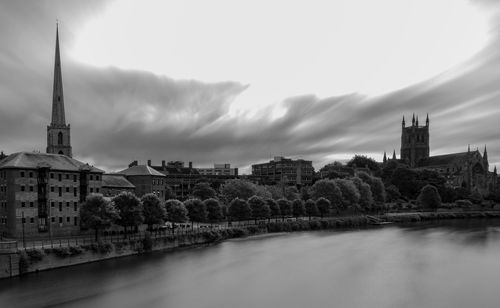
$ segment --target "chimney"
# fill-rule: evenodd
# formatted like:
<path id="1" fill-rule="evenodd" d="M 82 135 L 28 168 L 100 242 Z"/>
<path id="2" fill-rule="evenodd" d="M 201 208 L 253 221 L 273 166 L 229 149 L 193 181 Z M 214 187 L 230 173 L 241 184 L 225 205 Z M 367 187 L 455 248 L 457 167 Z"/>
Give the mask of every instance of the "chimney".
<path id="1" fill-rule="evenodd" d="M 138 165 L 138 161 L 136 160 L 135 160 L 129 164 L 128 167 L 130 168 L 134 166 L 137 166 Z"/>
<path id="2" fill-rule="evenodd" d="M 148 166 L 151 166 L 151 160 L 148 160 L 147 163 Z"/>

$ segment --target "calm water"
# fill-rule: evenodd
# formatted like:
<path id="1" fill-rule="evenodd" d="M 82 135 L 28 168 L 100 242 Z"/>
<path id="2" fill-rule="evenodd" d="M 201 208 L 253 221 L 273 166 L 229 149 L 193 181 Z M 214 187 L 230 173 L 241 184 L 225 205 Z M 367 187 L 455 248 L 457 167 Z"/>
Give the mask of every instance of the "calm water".
<path id="1" fill-rule="evenodd" d="M 171 253 L 157 253 L 147 256 L 131 257 L 45 272 L 18 279 L 0 281 L 0 307 L 162 307 L 185 308 L 208 307 L 309 307 L 434 307 L 500 307 L 500 221 L 455 221 L 444 226 L 422 225 L 411 228 L 386 227 L 382 229 L 340 232 L 319 232 L 297 233 L 231 241 L 214 246 Z"/>

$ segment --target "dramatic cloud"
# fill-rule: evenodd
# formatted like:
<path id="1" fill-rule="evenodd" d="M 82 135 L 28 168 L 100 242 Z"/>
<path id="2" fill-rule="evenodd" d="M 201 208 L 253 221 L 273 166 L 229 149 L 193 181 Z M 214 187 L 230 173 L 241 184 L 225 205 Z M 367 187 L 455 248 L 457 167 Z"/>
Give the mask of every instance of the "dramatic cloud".
<path id="1" fill-rule="evenodd" d="M 46 125 L 50 123 L 55 29 L 54 20 L 59 17 L 64 25 L 61 29 L 62 66 L 67 119 L 71 125 L 74 156 L 109 170 L 123 169 L 132 160 L 146 161 L 151 158 L 157 165 L 162 160 L 194 161 L 195 166 L 207 166 L 215 162 L 228 162 L 247 171 L 250 164 L 267 160 L 270 156 L 283 155 L 313 160 L 316 168 L 337 159 L 346 159 L 356 154 L 367 154 L 380 160 L 384 151 L 399 153 L 402 115 L 410 124 L 413 111 L 419 115 L 420 123 L 424 124 L 426 113 L 430 115 L 431 155 L 465 151 L 468 144 L 481 150 L 487 143 L 490 165 L 500 164 L 499 108 L 500 94 L 500 20 L 496 1 L 482 1 L 481 6 L 489 12 L 490 39 L 488 45 L 470 59 L 430 79 L 393 92 L 377 96 L 354 94 L 323 98 L 307 92 L 299 96 L 281 97 L 281 101 L 265 107 L 257 100 L 255 110 L 233 112 L 234 102 L 254 87 L 237 80 L 211 83 L 170 77 L 145 71 L 101 66 L 92 66 L 68 57 L 66 50 L 76 42 L 75 29 L 88 18 L 106 7 L 106 3 L 71 1 L 35 1 L 29 5 L 13 2 L 0 4 L 0 34 L 3 40 L 0 49 L 0 149 L 8 153 L 35 150 L 46 151 Z"/>

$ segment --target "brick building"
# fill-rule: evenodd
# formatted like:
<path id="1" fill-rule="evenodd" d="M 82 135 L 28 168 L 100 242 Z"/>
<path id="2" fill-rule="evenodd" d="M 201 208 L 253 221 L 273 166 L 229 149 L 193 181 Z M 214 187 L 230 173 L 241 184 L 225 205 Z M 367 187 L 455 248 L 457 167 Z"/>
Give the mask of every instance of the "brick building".
<path id="1" fill-rule="evenodd" d="M 157 171 L 148 165 L 138 165 L 136 160 L 126 169 L 118 172 L 119 175 L 123 175 L 129 182 L 135 186 L 135 194 L 139 197 L 149 193 L 153 193 L 157 195 L 161 200 L 165 200 L 166 195 L 165 192 L 166 181 L 165 180 L 165 175 Z"/>
<path id="2" fill-rule="evenodd" d="M 64 155 L 22 152 L 13 154 L 0 161 L 0 231 L 4 236 L 17 238 L 26 237 L 46 237 L 50 234 L 54 236 L 73 235 L 78 234 L 80 230 L 79 221 L 79 211 L 81 203 L 85 201 L 88 195 L 101 192 L 102 177 L 103 171 L 84 163 Z"/>
<path id="3" fill-rule="evenodd" d="M 267 163 L 257 164 L 252 165 L 252 176 L 260 179 L 261 184 L 272 185 L 282 182 L 288 185 L 305 186 L 311 185 L 313 181 L 314 169 L 312 165 L 312 161 L 308 161 L 300 159 L 294 160 L 283 157 L 276 157 Z"/>
<path id="4" fill-rule="evenodd" d="M 102 193 L 104 197 L 113 197 L 123 192 L 131 192 L 135 194 L 135 185 L 128 181 L 124 175 L 116 174 L 103 174 L 102 179 Z"/>

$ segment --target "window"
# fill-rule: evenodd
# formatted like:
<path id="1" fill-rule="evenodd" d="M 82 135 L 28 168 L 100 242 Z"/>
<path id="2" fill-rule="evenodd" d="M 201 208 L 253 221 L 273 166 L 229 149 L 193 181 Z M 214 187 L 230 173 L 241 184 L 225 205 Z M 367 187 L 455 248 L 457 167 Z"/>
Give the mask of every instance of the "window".
<path id="1" fill-rule="evenodd" d="M 33 224 L 34 223 L 34 219 L 32 216 L 30 219 L 30 223 Z"/>
<path id="2" fill-rule="evenodd" d="M 50 173 L 50 178 L 53 179 L 54 179 L 54 173 Z"/>
<path id="3" fill-rule="evenodd" d="M 60 198 L 62 195 L 62 187 L 58 187 L 58 192 Z"/>
<path id="4" fill-rule="evenodd" d="M 90 188 L 90 193 L 93 193 L 93 188 Z"/>
<path id="5" fill-rule="evenodd" d="M 77 226 L 78 224 L 78 217 L 74 217 L 74 225 Z"/>
<path id="6" fill-rule="evenodd" d="M 63 136 L 62 132 L 59 132 L 58 135 L 58 145 L 62 145 L 63 143 Z"/>
<path id="7" fill-rule="evenodd" d="M 30 184 L 29 191 L 32 192 L 34 191 L 34 187 L 31 185 Z"/>
<path id="8" fill-rule="evenodd" d="M 73 182 L 77 182 L 77 175 L 73 175 Z"/>
<path id="9" fill-rule="evenodd" d="M 32 178 L 33 178 L 33 172 L 29 172 L 29 177 Z"/>
<path id="10" fill-rule="evenodd" d="M 20 172 L 20 177 L 25 177 L 25 172 L 23 171 Z"/>
<path id="11" fill-rule="evenodd" d="M 51 192 L 54 192 L 55 190 L 54 186 L 51 186 Z"/>
<path id="12" fill-rule="evenodd" d="M 74 211 L 77 211 L 78 209 L 78 203 L 76 202 L 74 202 Z"/>
<path id="13" fill-rule="evenodd" d="M 78 191 L 78 190 L 75 186 L 73 190 L 74 194 L 74 197 L 77 197 Z"/>
<path id="14" fill-rule="evenodd" d="M 69 193 L 70 191 L 70 187 L 66 187 L 66 193 Z"/>
<path id="15" fill-rule="evenodd" d="M 97 182 L 98 180 L 99 182 L 99 176 L 97 174 L 95 178 Z"/>
<path id="16" fill-rule="evenodd" d="M 26 217 L 25 219 L 23 216 L 22 221 L 23 224 L 26 223 Z"/>
<path id="17" fill-rule="evenodd" d="M 69 208 L 70 206 L 70 202 L 66 202 L 66 207 Z"/>
<path id="18" fill-rule="evenodd" d="M 93 178 L 93 175 L 90 175 L 90 179 L 92 182 Z"/>
<path id="19" fill-rule="evenodd" d="M 63 217 L 59 217 L 59 223 L 62 224 L 63 222 Z"/>
<path id="20" fill-rule="evenodd" d="M 25 202 L 21 202 L 21 207 L 25 207 L 26 205 L 26 203 Z"/>
<path id="21" fill-rule="evenodd" d="M 58 181 L 62 181 L 62 174 L 59 173 L 58 176 Z"/>
<path id="22" fill-rule="evenodd" d="M 24 185 L 20 185 L 22 186 L 20 187 L 21 191 L 25 191 L 25 186 Z"/>
<path id="23" fill-rule="evenodd" d="M 96 190 L 96 193 L 99 193 L 99 188 L 94 189 Z"/>
<path id="24" fill-rule="evenodd" d="M 52 200 L 51 205 L 52 208 L 55 207 L 55 201 L 54 203 Z"/>
<path id="25" fill-rule="evenodd" d="M 65 177 L 67 179 L 69 179 L 69 174 L 66 174 Z"/>
<path id="26" fill-rule="evenodd" d="M 30 202 L 30 207 L 34 207 L 34 202 Z"/>
<path id="27" fill-rule="evenodd" d="M 51 222 L 54 223 L 55 221 L 55 217 L 51 217 Z"/>
<path id="28" fill-rule="evenodd" d="M 69 224 L 70 220 L 70 217 L 68 217 L 70 216 L 66 217 L 66 220 Z"/>
<path id="29" fill-rule="evenodd" d="M 59 202 L 59 211 L 62 211 L 62 202 Z"/>

